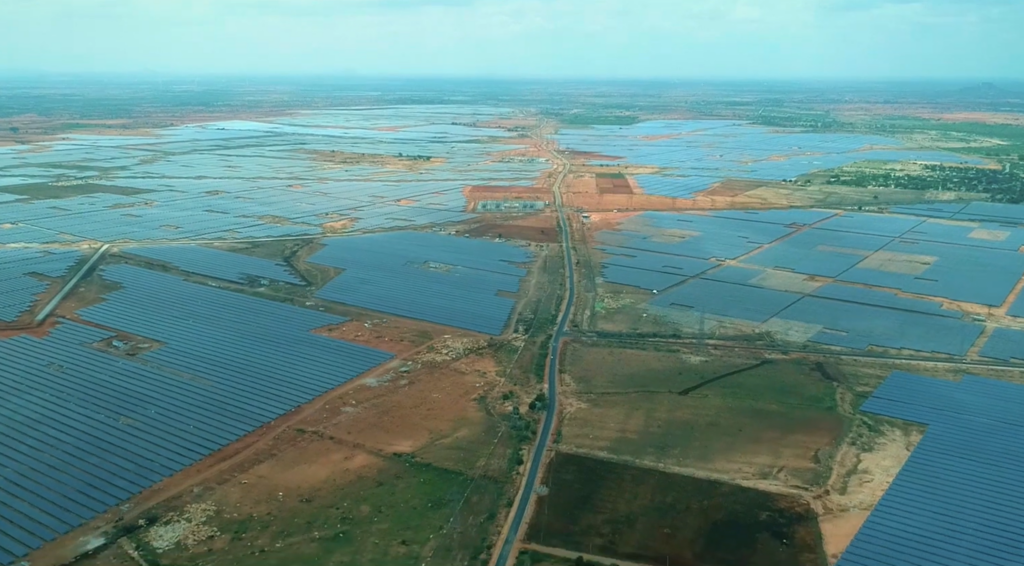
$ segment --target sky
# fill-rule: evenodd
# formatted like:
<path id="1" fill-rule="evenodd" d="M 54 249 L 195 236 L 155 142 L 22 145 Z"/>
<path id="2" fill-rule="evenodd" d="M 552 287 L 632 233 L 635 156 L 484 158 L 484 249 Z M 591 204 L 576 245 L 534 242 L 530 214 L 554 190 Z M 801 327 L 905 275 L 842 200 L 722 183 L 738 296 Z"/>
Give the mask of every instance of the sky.
<path id="1" fill-rule="evenodd" d="M 710 79 L 1024 79 L 1024 0 L 0 0 L 0 72 L 207 74 L 484 77 L 507 78 Z"/>

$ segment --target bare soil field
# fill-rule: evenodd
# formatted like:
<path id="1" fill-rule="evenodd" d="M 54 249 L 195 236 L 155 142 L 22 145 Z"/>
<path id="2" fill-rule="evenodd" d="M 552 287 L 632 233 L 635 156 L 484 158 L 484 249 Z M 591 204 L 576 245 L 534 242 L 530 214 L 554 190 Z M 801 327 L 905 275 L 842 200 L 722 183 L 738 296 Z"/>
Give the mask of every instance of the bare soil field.
<path id="1" fill-rule="evenodd" d="M 473 210 L 479 202 L 484 201 L 520 200 L 549 202 L 552 197 L 550 189 L 544 186 L 470 186 L 462 191 L 467 200 L 467 210 Z"/>
<path id="2" fill-rule="evenodd" d="M 502 222 L 486 222 L 475 226 L 465 231 L 465 234 L 475 237 L 488 237 L 528 241 L 547 244 L 558 242 L 557 218 L 554 213 L 547 212 L 520 218 L 515 218 Z"/>
<path id="3" fill-rule="evenodd" d="M 564 198 L 567 205 L 589 212 L 612 211 L 676 210 L 763 209 L 816 206 L 823 207 L 880 206 L 926 202 L 959 200 L 964 197 L 963 193 L 944 191 L 919 191 L 878 188 L 851 187 L 813 183 L 809 185 L 756 181 L 726 180 L 686 199 L 644 194 L 641 188 L 635 188 L 631 193 L 602 191 L 596 174 L 580 172 L 574 169 L 575 173 L 566 181 Z"/>
<path id="4" fill-rule="evenodd" d="M 549 464 L 544 484 L 550 493 L 539 498 L 527 535 L 529 542 L 656 566 L 666 564 L 713 564 L 725 566 L 809 566 L 822 564 L 823 558 L 820 535 L 812 508 L 800 499 L 741 487 L 558 452 Z"/>

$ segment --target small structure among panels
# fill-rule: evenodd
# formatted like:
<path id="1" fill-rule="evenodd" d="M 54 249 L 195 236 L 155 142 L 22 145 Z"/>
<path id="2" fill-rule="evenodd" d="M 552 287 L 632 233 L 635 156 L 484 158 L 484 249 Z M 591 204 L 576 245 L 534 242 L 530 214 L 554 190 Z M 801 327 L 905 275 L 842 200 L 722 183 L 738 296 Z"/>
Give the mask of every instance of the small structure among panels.
<path id="1" fill-rule="evenodd" d="M 239 283 L 244 283 L 253 278 L 266 279 L 301 285 L 306 283 L 292 273 L 286 264 L 259 258 L 201 246 L 188 245 L 138 246 L 124 250 L 133 255 L 165 262 L 187 272 Z"/>
<path id="2" fill-rule="evenodd" d="M 532 253 L 515 245 L 434 233 L 394 232 L 323 240 L 326 247 L 310 257 L 308 261 L 342 269 L 343 273 L 322 288 L 316 296 L 324 299 L 368 309 L 494 335 L 502 334 L 515 305 L 515 299 L 499 296 L 499 292 L 516 293 L 527 270 L 517 265 L 532 261 Z"/>
<path id="3" fill-rule="evenodd" d="M 978 565 L 993 566 L 1018 566 L 1024 562 L 1024 493 L 1020 481 L 1024 450 L 1024 386 L 968 375 L 959 382 L 938 380 L 895 371 L 862 406 L 862 411 L 927 425 L 929 429 L 842 556 L 836 566 Z"/>
<path id="4" fill-rule="evenodd" d="M 30 309 L 37 299 L 38 295 L 44 292 L 51 286 L 47 283 L 31 276 L 38 273 L 50 277 L 62 277 L 77 262 L 83 257 L 80 251 L 71 249 L 46 251 L 30 248 L 0 248 L 0 322 L 13 322 Z"/>
<path id="5" fill-rule="evenodd" d="M 0 341 L 0 357 L 4 366 L 0 386 L 0 564 L 8 564 L 263 425 L 391 358 L 391 354 L 309 333 L 315 327 L 343 322 L 343 318 L 182 281 L 176 277 L 124 265 L 105 268 L 103 276 L 122 285 L 103 303 L 80 312 L 85 319 L 148 341 L 135 358 L 116 355 L 115 332 L 64 321 L 44 339 L 25 335 Z"/>

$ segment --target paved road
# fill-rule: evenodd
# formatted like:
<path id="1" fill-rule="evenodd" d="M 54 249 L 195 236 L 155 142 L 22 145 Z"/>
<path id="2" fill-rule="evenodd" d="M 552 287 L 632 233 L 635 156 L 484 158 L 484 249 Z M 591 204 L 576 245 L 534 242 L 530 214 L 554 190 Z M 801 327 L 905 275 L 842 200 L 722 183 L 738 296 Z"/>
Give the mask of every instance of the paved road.
<path id="1" fill-rule="evenodd" d="M 554 186 L 554 200 L 558 214 L 565 261 L 568 295 L 559 318 L 558 324 L 550 345 L 547 377 L 548 397 L 548 406 L 535 448 L 530 461 L 525 482 L 510 525 L 500 546 L 496 566 L 506 566 L 512 558 L 511 554 L 519 538 L 521 527 L 526 517 L 526 513 L 533 499 L 541 464 L 552 436 L 552 432 L 558 409 L 558 365 L 562 341 L 565 335 L 575 297 L 575 283 L 570 232 L 561 197 L 561 186 L 569 170 L 569 163 L 552 151 L 562 161 L 563 169 Z"/>

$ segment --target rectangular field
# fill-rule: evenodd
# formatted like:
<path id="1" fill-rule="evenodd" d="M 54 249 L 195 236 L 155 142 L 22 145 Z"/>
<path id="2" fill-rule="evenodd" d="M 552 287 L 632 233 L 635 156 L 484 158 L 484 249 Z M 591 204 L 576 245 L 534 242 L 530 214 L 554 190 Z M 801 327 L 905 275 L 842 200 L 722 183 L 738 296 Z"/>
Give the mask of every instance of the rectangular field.
<path id="1" fill-rule="evenodd" d="M 800 500 L 741 487 L 568 454 L 557 453 L 549 464 L 544 484 L 550 492 L 539 499 L 527 535 L 528 540 L 537 544 L 658 566 L 664 564 L 713 564 L 717 566 L 820 566 L 824 561 L 821 539 L 814 513 L 808 505 Z"/>

